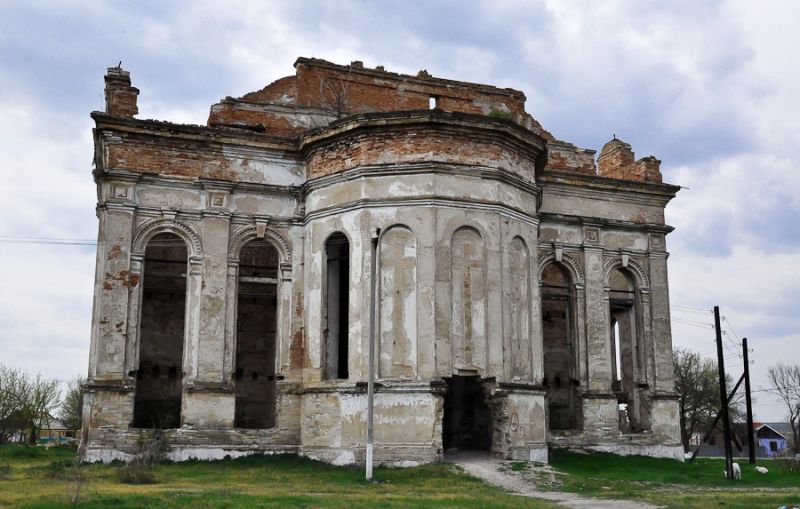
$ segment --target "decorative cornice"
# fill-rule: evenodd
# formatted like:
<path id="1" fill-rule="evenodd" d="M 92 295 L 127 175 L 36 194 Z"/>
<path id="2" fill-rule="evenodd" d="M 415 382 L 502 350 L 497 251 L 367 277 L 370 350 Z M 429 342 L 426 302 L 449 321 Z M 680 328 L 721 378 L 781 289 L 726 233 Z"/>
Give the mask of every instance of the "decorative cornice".
<path id="1" fill-rule="evenodd" d="M 437 198 L 428 198 L 410 199 L 406 198 L 390 199 L 362 199 L 339 205 L 320 209 L 306 214 L 304 221 L 305 224 L 318 219 L 355 210 L 372 208 L 413 206 L 420 207 L 444 207 L 479 210 L 499 213 L 535 226 L 539 224 L 538 218 L 530 215 L 523 211 L 506 205 L 487 203 L 483 203 L 453 198 Z"/>
<path id="2" fill-rule="evenodd" d="M 541 190 L 532 179 L 528 180 L 509 170 L 476 165 L 440 162 L 423 162 L 419 163 L 392 163 L 361 166 L 327 175 L 309 179 L 303 187 L 303 191 L 307 193 L 339 183 L 360 179 L 364 177 L 394 177 L 412 175 L 429 174 L 449 176 L 466 176 L 499 181 L 513 186 L 529 193 L 536 195 L 538 201 L 541 196 Z"/>
<path id="3" fill-rule="evenodd" d="M 116 117 L 99 111 L 91 112 L 91 118 L 95 121 L 98 131 L 109 130 L 134 134 L 140 134 L 151 137 L 162 137 L 170 140 L 175 139 L 208 142 L 249 147 L 258 147 L 275 150 L 296 152 L 296 140 L 273 136 L 242 129 L 171 123 L 173 122 Z"/>
<path id="4" fill-rule="evenodd" d="M 548 170 L 539 176 L 538 180 L 543 187 L 568 191 L 573 190 L 590 189 L 596 192 L 611 191 L 617 194 L 626 192 L 631 194 L 631 199 L 640 194 L 648 194 L 651 206 L 653 197 L 662 197 L 665 204 L 673 198 L 681 188 L 675 185 L 659 183 L 654 183 L 617 179 L 579 173 L 552 171 Z"/>
<path id="5" fill-rule="evenodd" d="M 586 216 L 558 214 L 556 213 L 540 212 L 539 215 L 541 223 L 569 224 L 602 228 L 607 230 L 611 229 L 623 231 L 643 231 L 649 233 L 656 233 L 667 234 L 673 231 L 674 227 L 668 225 L 656 223 L 638 223 L 634 222 Z"/>
<path id="6" fill-rule="evenodd" d="M 365 130 L 375 130 L 388 131 L 399 128 L 430 126 L 440 129 L 453 129 L 477 132 L 482 131 L 487 137 L 500 136 L 503 142 L 513 144 L 524 150 L 530 150 L 533 155 L 531 163 L 546 152 L 546 140 L 540 136 L 513 122 L 484 115 L 434 110 L 395 111 L 359 114 L 349 116 L 331 123 L 327 126 L 308 131 L 299 137 L 299 148 L 302 152 L 307 153 L 337 140 Z"/>

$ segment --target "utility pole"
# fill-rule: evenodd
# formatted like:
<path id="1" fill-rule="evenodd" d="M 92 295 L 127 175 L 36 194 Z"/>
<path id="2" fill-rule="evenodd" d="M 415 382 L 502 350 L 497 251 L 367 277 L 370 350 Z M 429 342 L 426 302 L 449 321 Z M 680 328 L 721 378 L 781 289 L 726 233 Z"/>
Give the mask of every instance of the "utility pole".
<path id="1" fill-rule="evenodd" d="M 726 478 L 733 480 L 733 475 L 731 441 L 729 416 L 728 409 L 728 400 L 726 387 L 722 335 L 720 320 L 719 307 L 714 305 L 714 313 L 719 375 L 721 410 L 721 416 L 723 423 L 723 428 L 726 464 Z"/>
<path id="2" fill-rule="evenodd" d="M 742 339 L 743 355 L 744 373 L 746 404 L 746 421 L 748 437 L 749 460 L 749 464 L 756 465 L 754 436 L 752 408 L 749 369 L 749 362 L 747 337 Z"/>
<path id="3" fill-rule="evenodd" d="M 374 382 L 375 374 L 374 370 L 375 342 L 376 302 L 377 252 L 380 229 L 376 229 L 371 240 L 370 312 L 369 321 L 368 385 L 367 406 L 367 435 L 366 458 L 366 480 L 372 480 L 373 474 L 373 448 L 374 406 Z"/>

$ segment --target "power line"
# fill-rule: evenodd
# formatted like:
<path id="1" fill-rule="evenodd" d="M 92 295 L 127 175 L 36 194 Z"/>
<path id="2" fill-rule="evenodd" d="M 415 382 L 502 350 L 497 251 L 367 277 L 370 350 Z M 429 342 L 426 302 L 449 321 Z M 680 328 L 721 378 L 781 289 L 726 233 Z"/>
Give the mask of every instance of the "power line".
<path id="1" fill-rule="evenodd" d="M 703 314 L 713 314 L 713 310 L 704 308 L 702 308 L 673 304 L 669 307 L 675 309 L 687 311 L 700 312 Z"/>
<path id="2" fill-rule="evenodd" d="M 0 243 L 25 244 L 36 244 L 59 245 L 74 245 L 97 246 L 97 241 L 76 241 L 55 239 L 51 240 L 37 239 L 16 239 L 0 238 Z"/>
<path id="3" fill-rule="evenodd" d="M 673 306 L 673 307 L 669 308 L 674 312 L 681 313 L 685 313 L 699 315 L 707 316 L 711 314 L 711 312 L 707 310 L 695 310 L 685 309 Z"/>
<path id="4" fill-rule="evenodd" d="M 672 321 L 688 325 L 692 325 L 704 328 L 712 328 L 713 330 L 714 325 L 710 323 L 696 321 L 678 317 L 671 317 Z"/>
<path id="5" fill-rule="evenodd" d="M 56 238 L 50 237 L 38 237 L 20 236 L 0 235 L 0 243 L 21 244 L 32 244 L 84 246 L 95 246 L 104 244 L 106 242 L 89 239 Z M 178 247 L 187 246 L 183 240 L 169 240 L 155 239 L 147 243 L 148 247 L 152 246 L 163 247 Z"/>

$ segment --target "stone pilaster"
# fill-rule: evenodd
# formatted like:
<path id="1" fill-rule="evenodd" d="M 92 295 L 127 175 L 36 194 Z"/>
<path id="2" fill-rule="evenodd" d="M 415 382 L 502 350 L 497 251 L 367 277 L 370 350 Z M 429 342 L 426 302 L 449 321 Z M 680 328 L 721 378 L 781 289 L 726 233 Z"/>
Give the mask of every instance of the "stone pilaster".
<path id="1" fill-rule="evenodd" d="M 228 374 L 225 370 L 226 346 L 227 293 L 229 288 L 228 250 L 230 226 L 230 214 L 227 209 L 227 203 L 230 197 L 227 189 L 206 185 L 205 194 L 206 206 L 201 219 L 201 233 L 203 249 L 201 266 L 197 266 L 196 260 L 190 258 L 190 298 L 187 306 L 189 321 L 191 350 L 188 359 L 190 367 L 186 381 L 186 390 L 183 401 L 183 425 L 233 427 L 235 398 Z M 199 268 L 202 275 L 199 289 L 192 287 Z M 194 300 L 193 295 L 198 295 L 199 299 Z"/>
<path id="2" fill-rule="evenodd" d="M 664 250 L 664 237 L 651 235 L 651 251 L 649 257 L 651 291 L 650 295 L 651 311 L 651 332 L 654 360 L 654 372 L 652 377 L 654 381 L 654 390 L 661 392 L 674 392 L 674 372 L 672 360 L 672 345 L 667 264 L 667 254 Z"/>
<path id="3" fill-rule="evenodd" d="M 127 334 L 129 289 L 131 285 L 138 284 L 139 280 L 132 280 L 130 272 L 130 262 L 134 217 L 134 208 L 133 204 L 107 203 L 98 208 L 99 230 L 91 343 L 90 378 L 97 380 L 122 380 L 125 375 L 124 371 Z"/>
<path id="4" fill-rule="evenodd" d="M 603 279 L 603 255 L 601 247 L 584 246 L 586 269 L 585 273 L 586 319 L 587 352 L 589 369 L 588 389 L 593 392 L 610 392 L 611 374 L 609 313 L 607 296 Z"/>

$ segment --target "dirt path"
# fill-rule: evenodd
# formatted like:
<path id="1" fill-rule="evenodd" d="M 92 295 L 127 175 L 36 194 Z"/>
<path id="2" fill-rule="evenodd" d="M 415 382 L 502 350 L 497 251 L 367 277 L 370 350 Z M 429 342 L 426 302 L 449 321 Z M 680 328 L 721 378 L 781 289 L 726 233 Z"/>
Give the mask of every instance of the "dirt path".
<path id="1" fill-rule="evenodd" d="M 481 453 L 456 453 L 446 455 L 446 460 L 460 466 L 468 473 L 483 480 L 488 483 L 518 495 L 549 500 L 565 507 L 577 509 L 657 509 L 661 507 L 646 503 L 623 500 L 588 498 L 572 493 L 549 491 L 541 491 L 530 481 L 508 469 L 500 469 L 504 465 L 512 462 L 495 459 Z"/>

